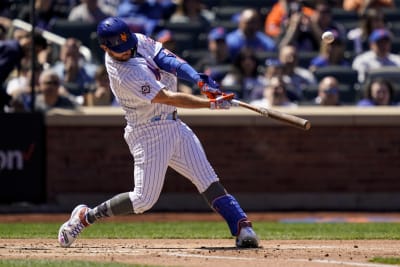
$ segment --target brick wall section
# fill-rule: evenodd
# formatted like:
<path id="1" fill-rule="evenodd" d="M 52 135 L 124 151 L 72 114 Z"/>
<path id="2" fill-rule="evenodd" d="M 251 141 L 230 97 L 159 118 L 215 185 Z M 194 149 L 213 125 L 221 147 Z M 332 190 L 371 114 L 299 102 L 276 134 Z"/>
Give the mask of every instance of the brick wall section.
<path id="1" fill-rule="evenodd" d="M 347 192 L 400 192 L 399 176 L 400 172 L 400 126 L 354 126 L 350 125 L 314 126 L 311 131 L 307 132 L 284 126 L 280 127 L 239 125 L 223 126 L 208 126 L 196 125 L 191 127 L 204 145 L 207 156 L 229 191 L 234 192 L 258 193 Z M 123 139 L 123 125 L 93 126 L 72 126 L 48 125 L 47 130 L 47 184 L 48 200 L 53 200 L 58 194 L 73 193 L 118 193 L 133 189 L 133 168 L 131 156 Z M 169 170 L 163 192 L 195 192 L 193 185 L 174 171 Z"/>

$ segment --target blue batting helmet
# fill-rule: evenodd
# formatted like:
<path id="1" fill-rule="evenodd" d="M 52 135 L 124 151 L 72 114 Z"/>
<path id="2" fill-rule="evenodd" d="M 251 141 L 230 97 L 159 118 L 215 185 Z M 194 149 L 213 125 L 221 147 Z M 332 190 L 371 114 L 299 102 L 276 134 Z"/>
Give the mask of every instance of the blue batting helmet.
<path id="1" fill-rule="evenodd" d="M 135 35 L 130 31 L 129 27 L 121 18 L 115 17 L 110 17 L 103 20 L 98 24 L 97 29 L 97 33 L 98 39 L 100 44 L 104 45 L 113 51 L 119 53 L 123 52 L 136 47 L 137 43 L 137 39 Z"/>

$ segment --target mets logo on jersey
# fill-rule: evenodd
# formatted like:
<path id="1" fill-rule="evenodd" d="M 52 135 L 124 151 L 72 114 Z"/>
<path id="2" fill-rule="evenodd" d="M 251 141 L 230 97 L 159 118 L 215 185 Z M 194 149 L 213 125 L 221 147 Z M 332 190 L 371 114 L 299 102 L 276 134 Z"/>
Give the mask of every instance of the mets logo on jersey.
<path id="1" fill-rule="evenodd" d="M 121 41 L 126 42 L 127 42 L 128 38 L 128 35 L 124 32 L 120 34 L 120 37 Z"/>
<path id="2" fill-rule="evenodd" d="M 149 92 L 150 94 L 150 85 L 146 83 L 146 84 L 141 87 L 141 93 L 144 95 L 148 94 Z"/>

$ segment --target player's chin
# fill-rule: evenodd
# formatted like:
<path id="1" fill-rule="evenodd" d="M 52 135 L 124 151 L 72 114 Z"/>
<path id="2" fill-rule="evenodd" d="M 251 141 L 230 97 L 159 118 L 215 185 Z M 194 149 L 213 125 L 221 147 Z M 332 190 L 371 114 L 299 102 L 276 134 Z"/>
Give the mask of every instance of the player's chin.
<path id="1" fill-rule="evenodd" d="M 119 61 L 128 61 L 131 57 L 131 50 L 126 50 L 128 51 L 120 52 L 122 53 L 112 52 L 110 55 L 115 59 Z"/>

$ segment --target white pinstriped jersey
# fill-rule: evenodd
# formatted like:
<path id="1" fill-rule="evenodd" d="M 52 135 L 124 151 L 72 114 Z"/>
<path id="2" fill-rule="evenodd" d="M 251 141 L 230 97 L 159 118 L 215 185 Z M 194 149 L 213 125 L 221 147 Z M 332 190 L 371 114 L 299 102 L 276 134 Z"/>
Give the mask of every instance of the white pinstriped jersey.
<path id="1" fill-rule="evenodd" d="M 174 75 L 159 69 L 153 60 L 162 47 L 161 44 L 141 34 L 136 34 L 138 41 L 138 51 L 139 56 L 123 62 L 114 60 L 107 53 L 105 62 L 110 81 L 111 89 L 125 112 L 125 116 L 128 124 L 125 128 L 124 136 L 134 160 L 134 190 L 129 195 L 133 205 L 135 213 L 141 213 L 151 208 L 159 198 L 164 182 L 168 165 L 187 178 L 195 185 L 199 192 L 204 192 L 212 182 L 218 181 L 218 177 L 207 159 L 201 143 L 189 127 L 180 120 L 163 120 L 151 121 L 156 116 L 172 113 L 177 107 L 163 104 L 151 103 L 151 101 L 162 88 L 173 91 L 177 91 L 177 79 Z"/>
<path id="2" fill-rule="evenodd" d="M 172 74 L 159 69 L 153 60 L 154 56 L 161 50 L 162 44 L 142 34 L 136 34 L 138 41 L 137 52 L 139 56 L 132 58 L 128 61 L 122 62 L 112 59 L 107 53 L 105 63 L 109 76 L 111 89 L 126 114 L 125 116 L 128 124 L 133 125 L 139 124 L 147 122 L 152 118 L 157 115 L 172 113 L 176 107 L 160 104 L 150 104 L 151 98 L 152 100 L 163 87 L 173 91 L 177 91 L 177 78 Z"/>

